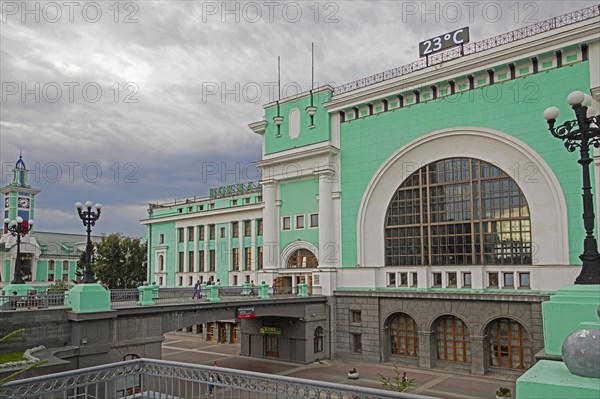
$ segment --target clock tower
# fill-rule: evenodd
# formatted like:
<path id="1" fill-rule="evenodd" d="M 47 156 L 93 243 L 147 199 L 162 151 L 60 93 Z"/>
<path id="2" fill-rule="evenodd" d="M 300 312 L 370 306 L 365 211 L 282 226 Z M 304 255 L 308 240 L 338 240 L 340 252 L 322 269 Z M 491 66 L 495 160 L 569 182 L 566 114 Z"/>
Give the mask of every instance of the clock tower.
<path id="1" fill-rule="evenodd" d="M 25 221 L 34 220 L 34 211 L 35 197 L 41 190 L 32 188 L 28 181 L 28 171 L 22 158 L 22 155 L 20 155 L 13 170 L 13 179 L 11 183 L 0 189 L 0 193 L 4 194 L 4 205 L 2 217 L 3 223 L 3 233 L 7 233 L 7 225 L 3 219 L 15 220 L 18 215 Z"/>

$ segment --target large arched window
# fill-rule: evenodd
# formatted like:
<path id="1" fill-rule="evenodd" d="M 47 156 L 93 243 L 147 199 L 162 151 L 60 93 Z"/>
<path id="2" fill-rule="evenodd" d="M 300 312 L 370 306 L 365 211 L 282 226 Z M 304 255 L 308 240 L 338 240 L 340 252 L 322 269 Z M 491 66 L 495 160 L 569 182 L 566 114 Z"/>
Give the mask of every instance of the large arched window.
<path id="1" fill-rule="evenodd" d="M 531 230 L 529 208 L 525 197 L 515 181 L 507 174 L 498 168 L 484 161 L 468 158 L 453 158 L 434 162 L 421 168 L 408 177 L 396 191 L 388 207 L 385 220 L 385 266 L 416 265 L 466 265 L 489 264 L 532 264 Z"/>
<path id="2" fill-rule="evenodd" d="M 452 315 L 448 315 L 440 318 L 437 323 L 436 330 L 437 354 L 437 358 L 440 360 L 458 363 L 468 363 L 470 356 L 468 344 L 469 334 L 469 330 L 465 323 L 460 319 Z"/>
<path id="3" fill-rule="evenodd" d="M 288 259 L 287 266 L 289 268 L 314 268 L 318 267 L 318 261 L 316 257 L 310 250 L 306 249 L 298 249 L 292 253 Z"/>
<path id="4" fill-rule="evenodd" d="M 417 325 L 414 319 L 408 315 L 403 313 L 401 313 L 394 316 L 390 321 L 389 327 L 390 339 L 390 354 L 394 355 L 410 357 L 417 357 L 418 353 L 418 346 Z"/>
<path id="5" fill-rule="evenodd" d="M 508 318 L 501 318 L 492 321 L 488 327 L 487 332 L 489 339 L 490 361 L 490 365 L 496 367 L 523 370 L 528 369 L 531 365 L 531 349 L 528 334 L 523 326 L 516 321 Z"/>

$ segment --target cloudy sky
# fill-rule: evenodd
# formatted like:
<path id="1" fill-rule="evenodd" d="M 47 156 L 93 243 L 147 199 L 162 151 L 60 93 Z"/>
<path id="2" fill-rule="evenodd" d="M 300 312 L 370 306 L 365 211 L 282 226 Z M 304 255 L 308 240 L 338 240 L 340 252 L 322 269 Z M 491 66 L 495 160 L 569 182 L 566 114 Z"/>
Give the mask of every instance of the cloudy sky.
<path id="1" fill-rule="evenodd" d="M 11 181 L 11 170 L 22 149 L 32 185 L 43 190 L 37 197 L 36 222 L 39 231 L 84 232 L 72 204 L 88 200 L 104 203 L 104 212 L 93 233 L 120 232 L 141 237 L 145 232 L 139 221 L 146 216 L 147 203 L 207 195 L 209 187 L 256 179 L 259 172 L 251 163 L 261 158 L 260 138 L 249 130 L 247 124 L 262 119 L 262 105 L 274 99 L 273 83 L 277 81 L 277 55 L 281 56 L 281 78 L 288 95 L 310 88 L 310 43 L 315 42 L 315 81 L 337 85 L 417 60 L 419 41 L 469 25 L 472 42 L 594 4 L 598 1 L 459 1 L 451 2 L 415 1 L 260 1 L 256 2 L 170 1 L 143 1 L 55 1 L 1 1 L 0 39 L 1 61 L 0 162 L 2 187 Z"/>

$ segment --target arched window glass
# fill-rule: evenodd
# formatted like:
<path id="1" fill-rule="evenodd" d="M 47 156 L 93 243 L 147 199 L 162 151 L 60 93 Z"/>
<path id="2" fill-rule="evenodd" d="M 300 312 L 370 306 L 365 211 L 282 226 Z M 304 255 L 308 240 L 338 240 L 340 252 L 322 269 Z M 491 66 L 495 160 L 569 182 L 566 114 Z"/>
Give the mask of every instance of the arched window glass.
<path id="1" fill-rule="evenodd" d="M 323 351 L 323 329 L 320 325 L 315 329 L 314 334 L 314 353 L 321 352 Z"/>
<path id="2" fill-rule="evenodd" d="M 292 253 L 288 260 L 287 264 L 288 268 L 314 268 L 318 267 L 318 261 L 316 257 L 310 250 L 306 249 L 298 249 Z"/>
<path id="3" fill-rule="evenodd" d="M 418 347 L 417 324 L 413 318 L 405 314 L 401 313 L 396 315 L 391 319 L 389 327 L 390 337 L 390 354 L 394 355 L 410 357 L 417 357 L 418 353 Z"/>
<path id="4" fill-rule="evenodd" d="M 532 264 L 531 227 L 529 208 L 524 195 L 514 180 L 500 169 L 484 161 L 468 158 L 452 158 L 434 162 L 421 168 L 408 177 L 396 191 L 389 204 L 385 220 L 385 266 L 418 265 Z"/>
<path id="5" fill-rule="evenodd" d="M 164 269 L 164 259 L 163 255 L 159 255 L 158 259 L 159 271 L 163 271 Z"/>
<path id="6" fill-rule="evenodd" d="M 470 360 L 470 356 L 468 344 L 469 330 L 465 323 L 460 319 L 454 316 L 448 315 L 440 318 L 437 323 L 436 330 L 437 354 L 437 358 L 440 360 L 458 363 L 466 363 Z"/>
<path id="7" fill-rule="evenodd" d="M 525 370 L 531 367 L 531 360 L 532 356 L 530 343 L 527 332 L 521 324 L 514 320 L 507 318 L 503 318 L 492 321 L 489 325 L 487 334 L 489 338 L 490 361 L 490 365 L 495 367 Z"/>

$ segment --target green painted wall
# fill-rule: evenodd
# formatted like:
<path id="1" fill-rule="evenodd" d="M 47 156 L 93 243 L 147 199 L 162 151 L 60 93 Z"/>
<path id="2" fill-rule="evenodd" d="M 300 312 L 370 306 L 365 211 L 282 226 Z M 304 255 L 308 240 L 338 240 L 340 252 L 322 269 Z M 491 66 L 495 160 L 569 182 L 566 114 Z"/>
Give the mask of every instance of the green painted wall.
<path id="1" fill-rule="evenodd" d="M 149 262 L 154 268 L 157 263 L 156 255 L 154 249 L 155 247 L 159 246 L 166 247 L 165 265 L 166 279 L 165 284 L 169 287 L 175 286 L 175 271 L 177 259 L 175 257 L 174 245 L 175 245 L 177 239 L 176 234 L 175 222 L 162 222 L 160 223 L 153 224 L 152 229 L 152 239 L 151 246 L 152 250 L 150 254 L 151 261 Z M 164 244 L 159 244 L 160 234 L 164 234 Z M 154 269 L 152 269 L 152 279 L 153 277 Z"/>
<path id="2" fill-rule="evenodd" d="M 285 231 L 280 229 L 280 250 L 282 250 L 293 241 L 301 240 L 309 242 L 318 247 L 318 228 L 309 228 L 309 217 L 310 213 L 318 213 L 319 206 L 316 197 L 318 193 L 318 179 L 312 179 L 302 180 L 281 184 L 281 198 L 280 217 L 279 224 L 281 229 L 281 219 L 285 216 L 291 216 L 291 230 Z M 304 214 L 304 229 L 295 229 L 295 215 Z"/>
<path id="3" fill-rule="evenodd" d="M 550 106 L 558 106 L 561 112 L 561 120 L 575 116 L 566 102 L 567 95 L 574 90 L 589 91 L 590 83 L 588 62 L 580 63 L 493 85 L 494 89 L 482 88 L 438 100 L 414 105 L 341 124 L 342 228 L 343 267 L 354 266 L 357 262 L 357 236 L 356 229 L 359 206 L 367 186 L 375 172 L 385 161 L 403 146 L 422 135 L 438 130 L 454 126 L 479 126 L 498 130 L 514 136 L 536 150 L 553 169 L 565 193 L 568 214 L 570 259 L 571 263 L 579 264 L 578 256 L 582 249 L 583 230 L 582 226 L 581 169 L 577 162 L 578 154 L 567 152 L 561 141 L 552 137 L 542 116 L 544 109 Z M 423 160 L 427 164 L 437 159 Z M 535 242 L 535 226 L 533 226 L 533 239 Z M 443 159 L 445 154 L 440 154 L 438 159 Z"/>
<path id="4" fill-rule="evenodd" d="M 48 278 L 48 261 L 46 260 L 39 260 L 37 263 L 37 267 L 36 282 L 46 282 Z"/>
<path id="5" fill-rule="evenodd" d="M 273 117 L 277 115 L 277 107 L 273 106 L 265 109 L 265 116 L 267 123 L 265 134 L 265 154 L 269 154 L 289 149 L 301 147 L 312 144 L 329 140 L 330 138 L 330 118 L 328 113 L 322 106 L 323 103 L 328 102 L 331 98 L 331 92 L 327 91 L 323 91 L 314 95 L 313 103 L 317 110 L 313 118 L 315 128 L 309 129 L 310 119 L 305 110 L 310 104 L 310 96 L 301 97 L 295 100 L 284 103 L 280 105 L 280 115 L 285 118 L 280 128 L 281 137 L 276 137 L 277 131 L 277 127 L 273 121 Z M 300 135 L 295 139 L 291 139 L 289 135 L 289 113 L 293 108 L 298 108 L 300 112 Z"/>

